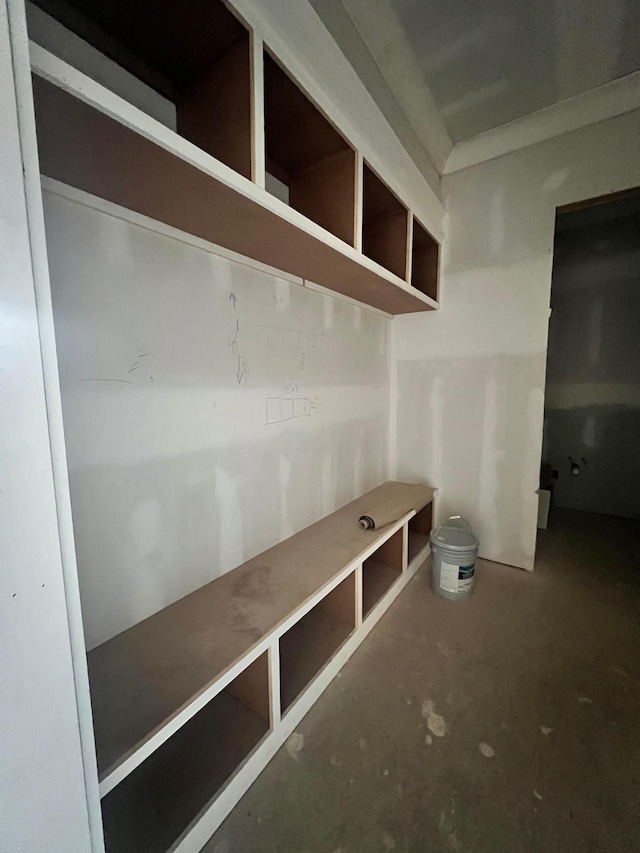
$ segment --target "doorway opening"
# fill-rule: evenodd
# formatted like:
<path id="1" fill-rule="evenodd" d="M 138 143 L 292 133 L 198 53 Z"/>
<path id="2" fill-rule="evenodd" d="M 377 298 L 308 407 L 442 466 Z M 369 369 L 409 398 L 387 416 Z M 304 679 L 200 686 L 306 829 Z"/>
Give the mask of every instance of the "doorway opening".
<path id="1" fill-rule="evenodd" d="M 640 189 L 557 209 L 546 381 L 539 528 L 553 523 L 554 516 L 567 511 L 630 519 L 640 518 Z"/>

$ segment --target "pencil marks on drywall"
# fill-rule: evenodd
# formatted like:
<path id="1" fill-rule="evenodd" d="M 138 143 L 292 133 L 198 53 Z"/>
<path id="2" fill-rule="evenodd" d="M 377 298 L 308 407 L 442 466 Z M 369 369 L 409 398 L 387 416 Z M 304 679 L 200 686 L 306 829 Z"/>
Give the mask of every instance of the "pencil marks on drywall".
<path id="1" fill-rule="evenodd" d="M 129 367 L 127 374 L 129 375 L 133 373 L 139 369 L 140 365 L 142 359 L 148 358 L 148 353 L 144 352 L 139 353 Z"/>
<path id="2" fill-rule="evenodd" d="M 229 346 L 235 359 L 234 369 L 237 382 L 239 386 L 245 377 L 248 369 L 248 362 L 246 357 L 240 350 L 240 337 L 241 329 L 237 306 L 238 298 L 232 291 L 229 295 L 229 301 L 233 307 L 234 319 L 231 336 L 229 342 Z"/>
<path id="3" fill-rule="evenodd" d="M 301 391 L 300 386 L 294 384 L 289 386 L 283 394 L 276 397 L 267 397 L 265 401 L 266 405 L 266 425 L 285 422 L 299 418 L 308 417 L 319 412 L 319 397 L 306 397 Z"/>

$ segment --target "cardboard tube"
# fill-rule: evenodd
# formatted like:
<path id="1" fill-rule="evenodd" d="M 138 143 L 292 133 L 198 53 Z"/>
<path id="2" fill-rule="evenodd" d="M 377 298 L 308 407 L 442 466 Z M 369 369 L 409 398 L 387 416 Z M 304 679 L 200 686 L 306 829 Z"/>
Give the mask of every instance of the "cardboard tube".
<path id="1" fill-rule="evenodd" d="M 396 495 L 392 495 L 376 504 L 372 504 L 359 518 L 360 525 L 365 529 L 378 529 L 394 522 L 412 510 L 419 511 L 431 498 L 431 491 L 428 487 L 421 484 L 403 484 L 403 488 Z"/>

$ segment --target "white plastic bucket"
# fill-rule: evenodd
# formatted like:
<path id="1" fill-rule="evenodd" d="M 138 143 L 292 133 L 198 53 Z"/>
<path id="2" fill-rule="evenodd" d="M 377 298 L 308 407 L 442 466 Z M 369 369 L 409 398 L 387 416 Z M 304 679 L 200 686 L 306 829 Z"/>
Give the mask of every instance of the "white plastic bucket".
<path id="1" fill-rule="evenodd" d="M 478 542 L 468 522 L 460 516 L 452 516 L 437 528 L 431 531 L 430 538 L 432 549 L 432 588 L 441 596 L 454 601 L 466 599 L 471 595 L 475 577 L 475 567 L 478 550 Z"/>

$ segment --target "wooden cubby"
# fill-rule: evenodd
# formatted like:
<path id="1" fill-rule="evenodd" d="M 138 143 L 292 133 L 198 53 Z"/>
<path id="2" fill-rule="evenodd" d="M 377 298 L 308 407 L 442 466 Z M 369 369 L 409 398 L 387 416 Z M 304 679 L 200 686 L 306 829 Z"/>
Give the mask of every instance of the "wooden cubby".
<path id="1" fill-rule="evenodd" d="M 281 705 L 281 711 L 285 712 L 342 645 L 354 630 L 356 626 L 356 576 L 353 572 L 289 629 L 279 640 Z"/>
<path id="2" fill-rule="evenodd" d="M 175 131 L 246 178 L 252 178 L 251 34 L 221 0 L 191 0 L 187 3 L 177 3 L 173 0 L 146 0 L 137 4 L 125 0 L 35 0 L 36 5 L 113 61 L 172 103 L 175 108 Z"/>
<path id="3" fill-rule="evenodd" d="M 365 162 L 363 166 L 363 185 L 362 250 L 364 254 L 401 279 L 407 279 L 408 232 L 409 214 L 407 209 L 394 194 Z"/>
<path id="4" fill-rule="evenodd" d="M 271 728 L 269 712 L 269 671 L 266 651 L 240 673 L 228 686 L 211 700 L 102 800 L 103 821 L 106 853 L 166 853 L 199 815 L 229 778 L 238 770 Z"/>
<path id="5" fill-rule="evenodd" d="M 408 558 L 409 564 L 429 542 L 429 535 L 431 531 L 433 521 L 432 504 L 431 502 L 417 512 L 415 516 L 409 520 L 408 527 Z"/>
<path id="6" fill-rule="evenodd" d="M 411 285 L 437 302 L 439 297 L 439 245 L 422 225 L 413 217 L 411 256 Z"/>
<path id="7" fill-rule="evenodd" d="M 265 149 L 267 174 L 272 176 L 289 191 L 277 195 L 292 207 L 351 246 L 355 244 L 355 223 L 357 160 L 356 152 L 306 95 L 265 50 L 264 57 Z"/>
<path id="8" fill-rule="evenodd" d="M 401 528 L 388 539 L 368 558 L 362 564 L 362 617 L 366 618 L 389 589 L 398 579 L 403 571 L 403 531 Z"/>

